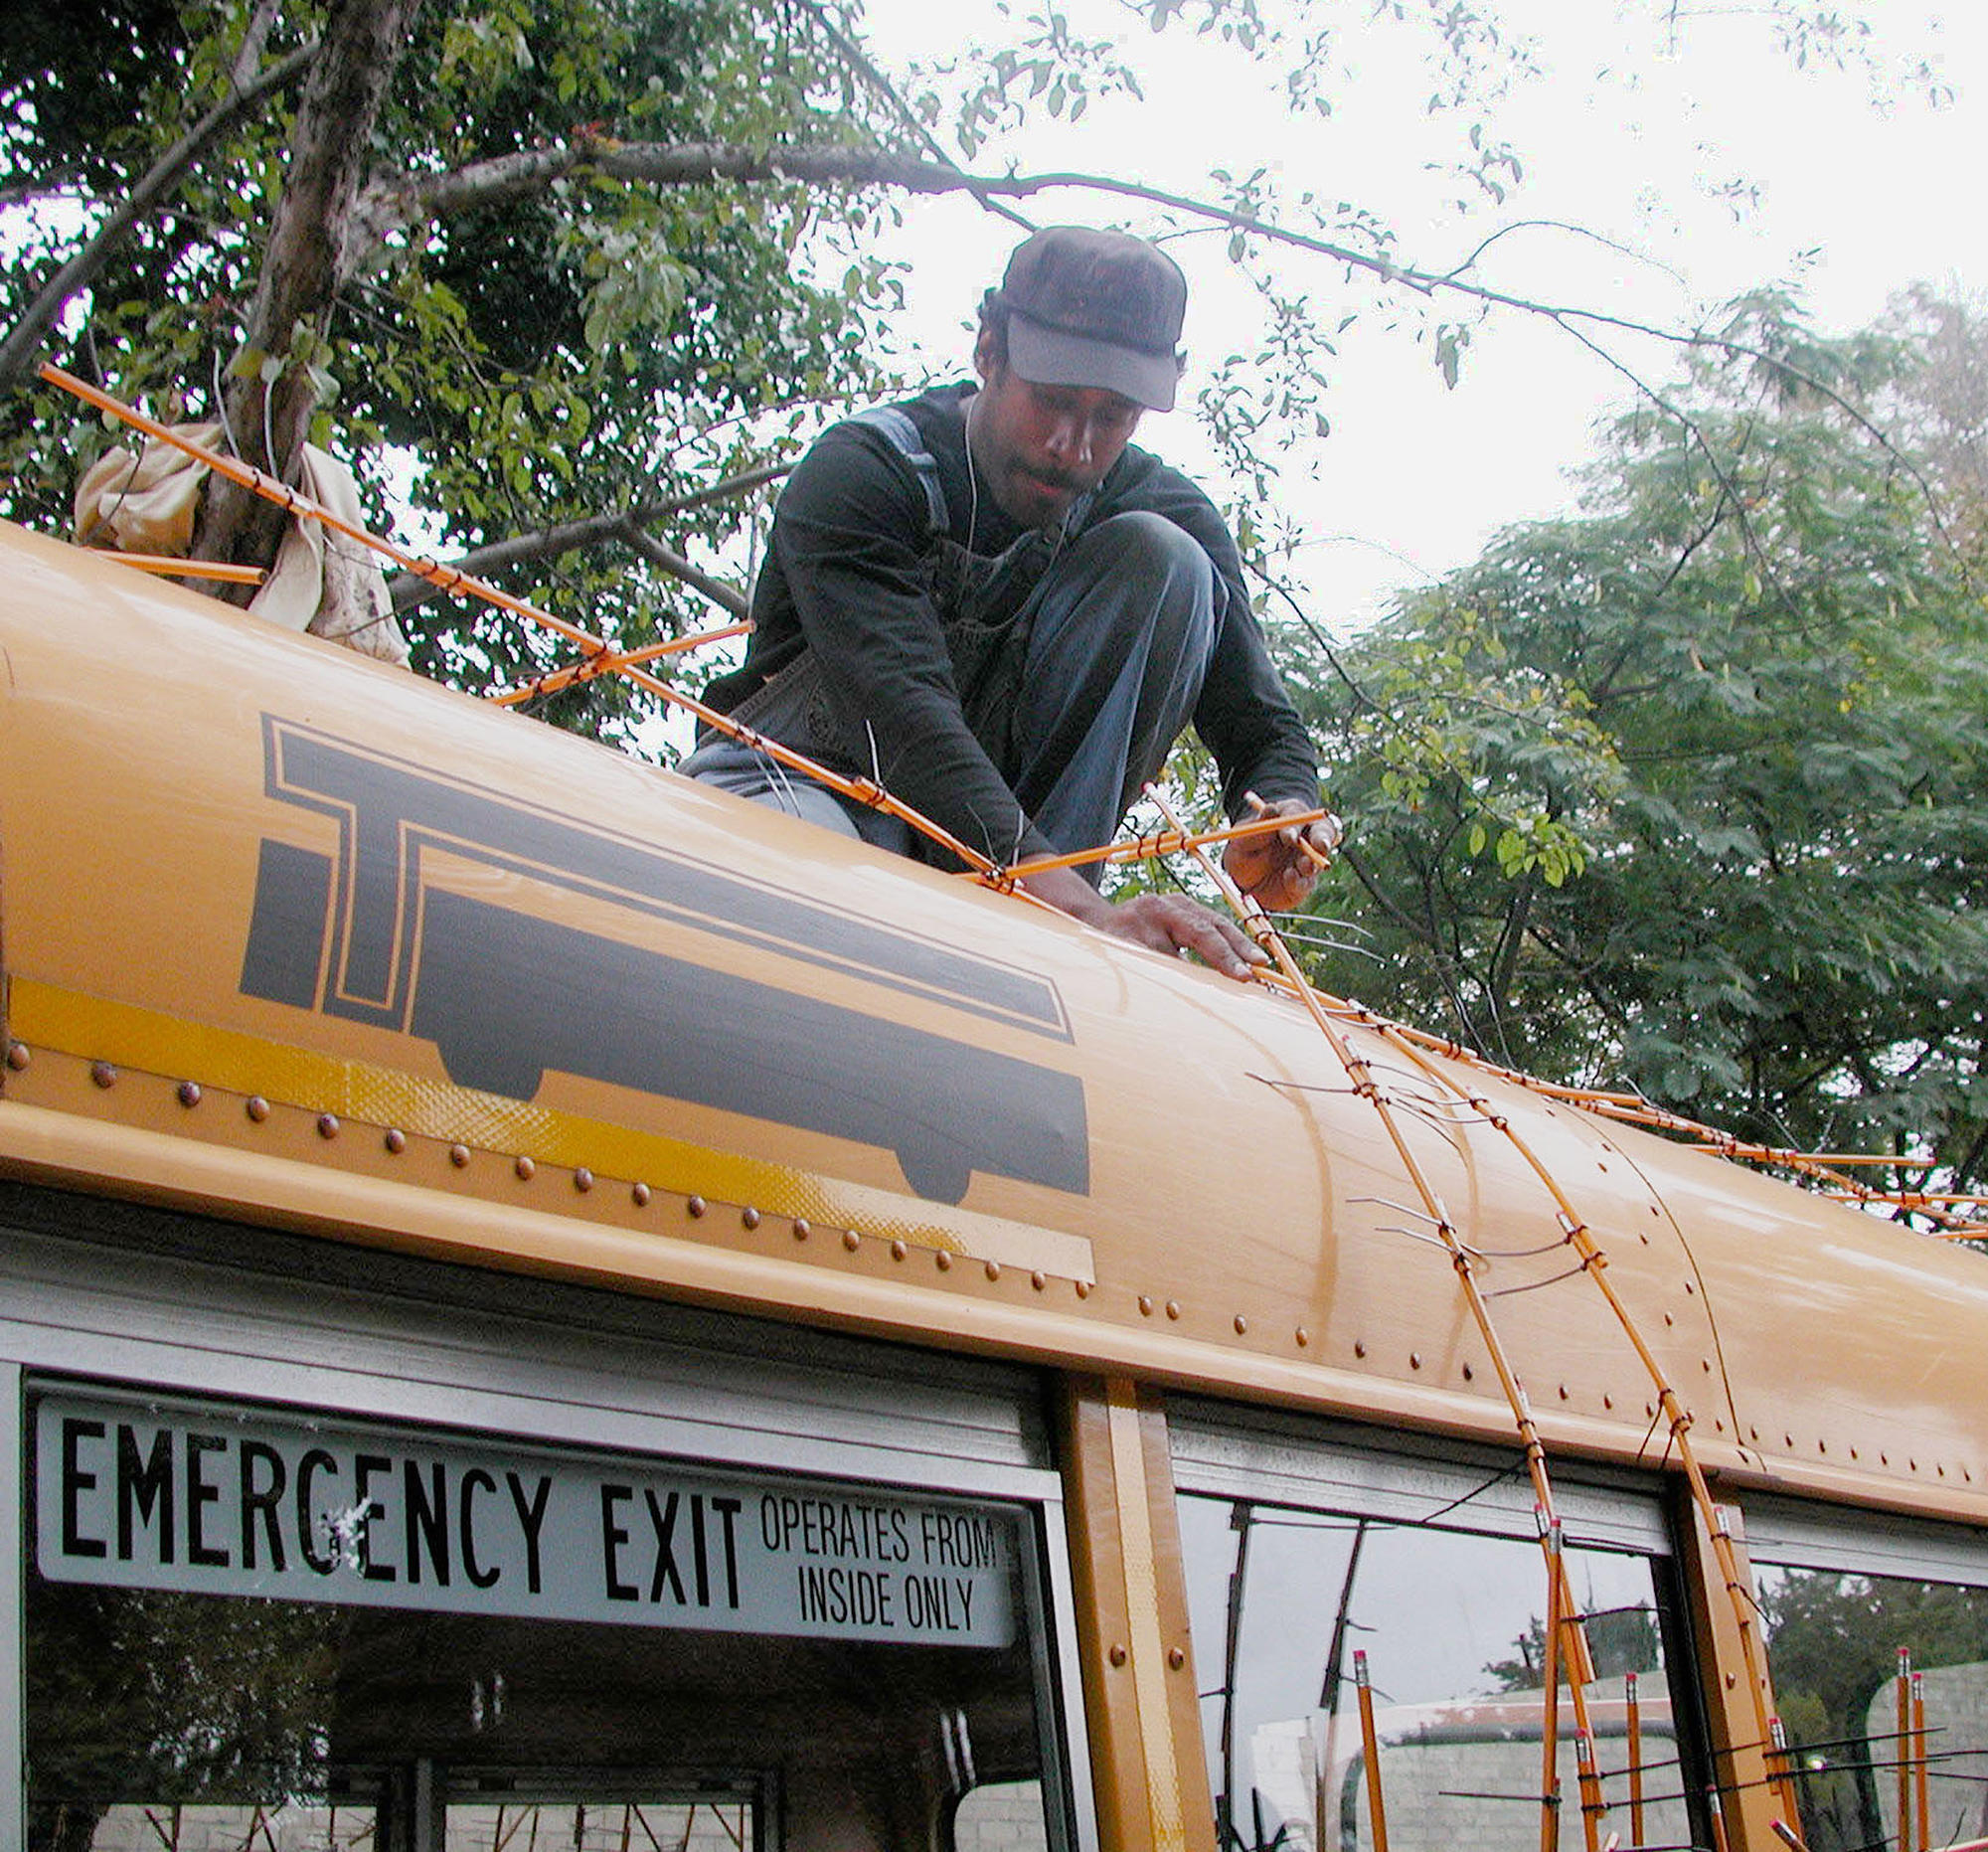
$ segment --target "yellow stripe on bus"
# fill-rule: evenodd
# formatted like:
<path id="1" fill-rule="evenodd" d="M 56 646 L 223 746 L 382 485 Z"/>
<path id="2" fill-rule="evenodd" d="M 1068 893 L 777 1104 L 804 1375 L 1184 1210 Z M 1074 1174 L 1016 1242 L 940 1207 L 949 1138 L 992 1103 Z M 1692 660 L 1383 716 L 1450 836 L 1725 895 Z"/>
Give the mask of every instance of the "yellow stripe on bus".
<path id="1" fill-rule="evenodd" d="M 1096 1277 L 1089 1240 L 743 1156 L 583 1115 L 532 1104 L 372 1063 L 323 1054 L 18 977 L 9 986 L 8 1030 L 14 1040 L 81 1058 L 268 1098 L 272 1101 L 568 1167 L 758 1207 L 764 1212 L 857 1229 L 866 1235 L 1089 1281 Z"/>

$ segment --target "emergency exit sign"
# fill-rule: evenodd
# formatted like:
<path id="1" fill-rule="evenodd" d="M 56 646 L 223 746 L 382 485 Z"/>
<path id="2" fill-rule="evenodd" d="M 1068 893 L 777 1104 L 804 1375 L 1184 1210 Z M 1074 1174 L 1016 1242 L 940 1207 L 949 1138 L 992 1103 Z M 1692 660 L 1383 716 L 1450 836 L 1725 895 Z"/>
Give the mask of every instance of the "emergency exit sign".
<path id="1" fill-rule="evenodd" d="M 1018 1515 L 1012 1510 L 784 1477 L 723 1474 L 639 1457 L 580 1454 L 208 1403 L 63 1391 L 41 1396 L 36 1415 L 38 1568 L 47 1579 L 117 1587 L 836 1639 L 1003 1646 L 1014 1640 Z"/>

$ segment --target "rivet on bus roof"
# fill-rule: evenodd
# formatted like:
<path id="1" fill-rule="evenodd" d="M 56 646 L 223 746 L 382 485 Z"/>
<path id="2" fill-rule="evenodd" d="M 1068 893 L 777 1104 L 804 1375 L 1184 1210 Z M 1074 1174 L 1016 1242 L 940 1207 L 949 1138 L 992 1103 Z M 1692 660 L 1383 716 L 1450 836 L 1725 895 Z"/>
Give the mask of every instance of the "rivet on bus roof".
<path id="1" fill-rule="evenodd" d="M 1420 1353 L 1411 1351 L 1409 1359 L 1411 1370 L 1419 1371 L 1422 1361 Z"/>
<path id="2" fill-rule="evenodd" d="M 1663 1315 L 1666 1326 L 1671 1328 L 1675 1323 L 1674 1316 L 1666 1311 Z"/>
<path id="3" fill-rule="evenodd" d="M 1466 1360 L 1461 1366 L 1461 1374 L 1464 1381 L 1468 1382 L 1474 1380 L 1474 1373 L 1473 1366 Z"/>
<path id="4" fill-rule="evenodd" d="M 1248 1330 L 1248 1321 L 1245 1315 L 1239 1313 L 1234 1318 L 1234 1327 L 1238 1335 L 1245 1335 Z"/>
<path id="5" fill-rule="evenodd" d="M 1186 1653 L 1180 1646 L 1174 1645 L 1168 1649 L 1167 1660 L 1170 1668 L 1177 1671 L 1183 1669 L 1186 1663 Z"/>
<path id="6" fill-rule="evenodd" d="M 536 1161 L 528 1154 L 519 1154 L 514 1161 L 514 1173 L 519 1180 L 529 1182 L 536 1176 Z"/>
<path id="7" fill-rule="evenodd" d="M 24 1071 L 30 1066 L 31 1054 L 27 1045 L 19 1042 L 10 1042 L 7 1053 L 7 1066 L 16 1073 Z"/>
<path id="8" fill-rule="evenodd" d="M 949 1251 L 941 1249 L 935 1252 L 935 1265 L 939 1271 L 949 1271 L 953 1263 L 953 1257 Z"/>
<path id="9" fill-rule="evenodd" d="M 843 1231 L 842 1244 L 846 1251 L 853 1254 L 859 1250 L 861 1243 L 861 1235 L 856 1231 L 852 1229 Z"/>
<path id="10" fill-rule="evenodd" d="M 466 1168 L 470 1161 L 470 1152 L 466 1144 L 458 1142 L 452 1144 L 449 1151 L 449 1160 L 452 1166 L 459 1169 Z"/>
<path id="11" fill-rule="evenodd" d="M 908 1245 L 902 1238 L 895 1238 L 891 1244 L 890 1252 L 894 1262 L 903 1262 L 907 1258 L 909 1250 Z"/>
<path id="12" fill-rule="evenodd" d="M 1918 1470 L 1915 1458 L 1908 1457 L 1908 1470 L 1915 1473 Z"/>
<path id="13" fill-rule="evenodd" d="M 108 1062 L 99 1061 L 92 1064 L 91 1071 L 91 1079 L 99 1089 L 108 1089 L 115 1085 L 117 1078 L 117 1070 Z"/>
<path id="14" fill-rule="evenodd" d="M 1354 1349 L 1354 1356 L 1359 1359 L 1364 1359 L 1368 1353 L 1364 1342 L 1355 1340 Z"/>
<path id="15" fill-rule="evenodd" d="M 1178 1321 L 1182 1315 L 1182 1308 L 1178 1300 L 1170 1299 L 1165 1304 L 1166 1315 L 1171 1320 Z"/>
<path id="16" fill-rule="evenodd" d="M 316 1122 L 316 1128 L 320 1137 L 328 1140 L 336 1138 L 341 1128 L 337 1116 L 329 1112 L 321 1113 Z"/>
<path id="17" fill-rule="evenodd" d="M 573 1180 L 575 1189 L 580 1193 L 587 1193 L 592 1187 L 594 1179 L 590 1169 L 581 1165 L 575 1170 Z"/>
<path id="18" fill-rule="evenodd" d="M 1047 1274 L 1041 1269 L 1037 1269 L 1032 1272 L 1031 1281 L 1033 1289 L 1040 1292 L 1046 1288 L 1047 1282 Z"/>
<path id="19" fill-rule="evenodd" d="M 1818 1439 L 1818 1450 L 1819 1454 L 1827 1455 L 1827 1445 L 1826 1440 Z"/>
<path id="20" fill-rule="evenodd" d="M 808 1240 L 812 1232 L 811 1225 L 806 1218 L 794 1218 L 792 1225 L 793 1238 L 797 1241 L 804 1242 Z"/>
<path id="21" fill-rule="evenodd" d="M 1126 1647 L 1121 1643 L 1114 1642 L 1109 1648 L 1107 1656 L 1111 1665 L 1115 1667 L 1123 1667 L 1126 1663 L 1129 1655 Z"/>
<path id="22" fill-rule="evenodd" d="M 1881 1450 L 1881 1464 L 1889 1466 L 1889 1453 Z"/>
<path id="23" fill-rule="evenodd" d="M 1935 1469 L 1938 1476 L 1945 1477 L 1945 1469 L 1943 1464 L 1936 1464 Z"/>
<path id="24" fill-rule="evenodd" d="M 1849 1447 L 1849 1456 L 1854 1460 L 1859 1458 L 1859 1450 L 1857 1446 L 1853 1445 Z"/>
<path id="25" fill-rule="evenodd" d="M 741 1217 L 743 1226 L 749 1231 L 757 1228 L 761 1219 L 760 1211 L 755 1207 L 747 1205 L 743 1209 Z"/>
<path id="26" fill-rule="evenodd" d="M 1602 1400 L 1604 1409 L 1612 1410 L 1613 1406 L 1612 1396 L 1604 1393 Z"/>
<path id="27" fill-rule="evenodd" d="M 1751 1439 L 1755 1441 L 1759 1440 L 1759 1431 L 1756 1426 L 1749 1426 L 1748 1432 Z"/>
<path id="28" fill-rule="evenodd" d="M 198 1083 L 191 1081 L 183 1081 L 176 1088 L 176 1096 L 183 1107 L 191 1108 L 198 1105 L 202 1098 L 202 1090 Z"/>
<path id="29" fill-rule="evenodd" d="M 1295 1341 L 1299 1348 L 1307 1348 L 1311 1339 L 1308 1329 L 1301 1325 L 1296 1328 L 1295 1335 Z"/>
<path id="30" fill-rule="evenodd" d="M 1077 1294 L 1080 1299 L 1087 1299 L 1092 1289 L 1092 1282 L 1086 1279 L 1078 1278 L 1074 1283 Z"/>
<path id="31" fill-rule="evenodd" d="M 1791 1448 L 1794 1444 L 1791 1433 L 1784 1432 L 1784 1438 L 1783 1442 L 1784 1446 Z"/>
<path id="32" fill-rule="evenodd" d="M 1722 1418 L 1714 1417 L 1714 1423 L 1716 1431 L 1724 1433 L 1725 1430 L 1725 1426 Z"/>
<path id="33" fill-rule="evenodd" d="M 707 1213 L 707 1201 L 700 1195 L 693 1194 L 686 1201 L 686 1212 L 693 1218 L 700 1218 Z"/>
<path id="34" fill-rule="evenodd" d="M 1694 1295 L 1696 1290 L 1694 1281 L 1688 1278 L 1684 1282 L 1684 1290 L 1689 1295 Z"/>
<path id="35" fill-rule="evenodd" d="M 398 1127 L 390 1127 L 385 1132 L 383 1142 L 388 1153 L 400 1156 L 406 1149 L 408 1141 L 406 1133 Z"/>
<path id="36" fill-rule="evenodd" d="M 1559 1400 L 1566 1401 L 1570 1399 L 1570 1392 L 1566 1384 L 1562 1383 L 1558 1388 Z"/>
<path id="37" fill-rule="evenodd" d="M 638 1181 L 631 1186 L 631 1200 L 636 1208 L 645 1208 L 651 1200 L 651 1188 L 644 1182 Z"/>
<path id="38" fill-rule="evenodd" d="M 1702 1369 L 1708 1375 L 1712 1373 L 1713 1366 L 1711 1361 L 1708 1357 L 1707 1359 L 1702 1359 Z"/>
<path id="39" fill-rule="evenodd" d="M 1002 1265 L 997 1260 L 988 1260 L 985 1263 L 985 1275 L 991 1281 L 999 1280 L 1002 1275 Z"/>
<path id="40" fill-rule="evenodd" d="M 1140 1294 L 1137 1301 L 1139 1311 L 1144 1316 L 1150 1316 L 1154 1309 L 1154 1302 L 1149 1295 Z"/>
<path id="41" fill-rule="evenodd" d="M 1654 1403 L 1646 1402 L 1644 1410 L 1646 1419 L 1654 1421 L 1657 1413 Z"/>

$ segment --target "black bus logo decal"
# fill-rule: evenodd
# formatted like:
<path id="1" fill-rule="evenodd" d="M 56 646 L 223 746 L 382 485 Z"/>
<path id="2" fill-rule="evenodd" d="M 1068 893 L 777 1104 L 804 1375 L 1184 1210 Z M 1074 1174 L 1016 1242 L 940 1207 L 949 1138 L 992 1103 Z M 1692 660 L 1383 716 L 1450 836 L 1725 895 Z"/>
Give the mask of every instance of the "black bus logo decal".
<path id="1" fill-rule="evenodd" d="M 240 987 L 249 996 L 403 1031 L 433 1043 L 452 1082 L 529 1101 L 549 1069 L 892 1150 L 915 1193 L 956 1204 L 976 1170 L 1079 1194 L 1088 1192 L 1088 1137 L 1082 1081 L 1066 1071 L 456 893 L 427 881 L 424 859 L 440 853 L 861 979 L 867 984 L 1069 1045 L 1071 1033 L 1056 987 L 1037 975 L 754 883 L 741 876 L 454 781 L 290 722 L 264 716 L 265 785 L 270 797 L 332 819 L 338 832 L 332 856 L 264 838 Z"/>

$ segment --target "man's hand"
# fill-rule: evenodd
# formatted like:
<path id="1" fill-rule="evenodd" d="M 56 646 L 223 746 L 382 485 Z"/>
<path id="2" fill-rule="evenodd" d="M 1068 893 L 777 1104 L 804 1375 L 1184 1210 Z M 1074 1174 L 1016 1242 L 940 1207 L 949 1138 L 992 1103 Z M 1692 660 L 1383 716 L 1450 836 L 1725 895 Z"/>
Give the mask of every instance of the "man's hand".
<path id="1" fill-rule="evenodd" d="M 1224 853 L 1224 869 L 1237 884 L 1269 912 L 1287 911 L 1299 905 L 1310 892 L 1319 870 L 1344 838 L 1340 820 L 1329 813 L 1307 825 L 1288 825 L 1273 833 L 1229 842 Z M 1300 816 L 1318 806 L 1291 798 L 1267 803 L 1250 792 L 1246 797 L 1256 818 L 1281 815 Z"/>
<path id="2" fill-rule="evenodd" d="M 1217 971 L 1237 979 L 1246 979 L 1253 968 L 1267 963 L 1267 956 L 1237 926 L 1184 897 L 1148 894 L 1117 904 L 1106 901 L 1072 869 L 1053 869 L 1021 877 L 1022 884 L 1039 899 L 1105 932 L 1171 955 L 1191 950 Z"/>

